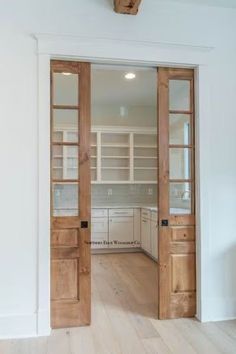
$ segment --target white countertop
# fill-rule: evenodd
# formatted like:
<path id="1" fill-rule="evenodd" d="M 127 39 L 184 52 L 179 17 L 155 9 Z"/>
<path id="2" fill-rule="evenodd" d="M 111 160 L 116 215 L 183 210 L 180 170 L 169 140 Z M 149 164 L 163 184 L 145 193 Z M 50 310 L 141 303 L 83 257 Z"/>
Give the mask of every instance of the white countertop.
<path id="1" fill-rule="evenodd" d="M 121 209 L 134 208 L 147 208 L 145 209 L 153 210 L 157 211 L 157 207 L 153 205 L 135 204 L 114 204 L 105 204 L 103 205 L 92 205 L 92 209 L 103 209 L 101 208 L 108 209 L 117 208 Z"/>
<path id="2" fill-rule="evenodd" d="M 157 213 L 158 209 L 157 206 L 152 205 L 136 204 L 125 204 L 127 205 L 121 204 L 115 204 L 117 205 L 111 204 L 105 204 L 103 205 L 94 205 L 93 204 L 92 209 L 116 209 L 114 208 L 121 209 L 136 208 L 140 208 L 147 209 L 151 211 L 156 211 Z M 184 215 L 189 214 L 189 211 L 187 209 L 179 208 L 171 208 L 171 214 L 180 214 Z"/>

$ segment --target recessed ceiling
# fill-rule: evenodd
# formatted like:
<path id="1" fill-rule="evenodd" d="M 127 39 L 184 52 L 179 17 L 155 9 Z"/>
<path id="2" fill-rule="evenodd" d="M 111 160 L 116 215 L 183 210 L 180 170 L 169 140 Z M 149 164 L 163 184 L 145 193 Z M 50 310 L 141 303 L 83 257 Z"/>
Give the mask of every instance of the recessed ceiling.
<path id="1" fill-rule="evenodd" d="M 157 96 L 157 69 L 152 68 L 138 67 L 112 66 L 94 65 L 92 68 L 92 104 L 97 104 L 102 105 L 106 104 L 138 106 L 156 106 Z M 135 78 L 130 80 L 125 79 L 125 75 L 131 72 L 135 74 Z"/>

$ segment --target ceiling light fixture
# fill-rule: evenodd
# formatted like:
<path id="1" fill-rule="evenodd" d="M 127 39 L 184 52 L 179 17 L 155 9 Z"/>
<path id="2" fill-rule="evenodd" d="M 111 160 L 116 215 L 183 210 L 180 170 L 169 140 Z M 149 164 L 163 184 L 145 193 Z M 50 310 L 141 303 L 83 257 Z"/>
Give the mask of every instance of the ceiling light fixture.
<path id="1" fill-rule="evenodd" d="M 69 72 L 62 72 L 63 75 L 68 76 L 73 75 Z"/>
<path id="2" fill-rule="evenodd" d="M 131 80 L 135 78 L 136 77 L 135 73 L 131 72 L 129 72 L 125 74 L 125 77 L 127 80 Z"/>

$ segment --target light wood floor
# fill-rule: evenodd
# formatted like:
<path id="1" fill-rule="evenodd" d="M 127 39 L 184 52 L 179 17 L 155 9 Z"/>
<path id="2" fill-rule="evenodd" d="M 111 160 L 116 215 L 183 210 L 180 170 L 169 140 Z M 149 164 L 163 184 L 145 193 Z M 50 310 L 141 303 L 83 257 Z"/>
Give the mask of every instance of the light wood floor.
<path id="1" fill-rule="evenodd" d="M 191 354 L 196 353 L 203 354 L 236 353 L 236 321 L 230 321 L 202 324 L 193 319 L 186 319 L 159 321 L 156 318 L 157 309 L 156 264 L 143 254 L 139 253 L 133 254 L 95 255 L 92 258 L 92 325 L 88 327 L 58 330 L 52 331 L 51 337 L 30 339 L 5 341 L 0 342 L 0 354 L 146 354 Z"/>

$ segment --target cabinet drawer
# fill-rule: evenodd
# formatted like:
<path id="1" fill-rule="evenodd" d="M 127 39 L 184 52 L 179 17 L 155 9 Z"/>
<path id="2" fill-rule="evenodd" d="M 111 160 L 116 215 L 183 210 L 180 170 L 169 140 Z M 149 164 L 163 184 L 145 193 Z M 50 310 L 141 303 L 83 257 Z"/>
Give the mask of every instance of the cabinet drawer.
<path id="1" fill-rule="evenodd" d="M 108 232 L 108 218 L 105 218 L 99 217 L 97 218 L 92 218 L 91 224 L 91 228 L 92 232 L 97 232 L 95 233 L 104 232 Z"/>
<path id="2" fill-rule="evenodd" d="M 141 212 L 141 217 L 146 219 L 146 218 L 150 219 L 151 217 L 151 211 L 147 209 L 142 209 Z"/>
<path id="3" fill-rule="evenodd" d="M 108 209 L 102 209 L 94 208 L 93 210 L 92 208 L 91 215 L 93 217 L 107 217 L 108 215 Z"/>
<path id="4" fill-rule="evenodd" d="M 125 216 L 132 217 L 134 212 L 133 209 L 109 209 L 109 217 L 121 217 Z"/>

